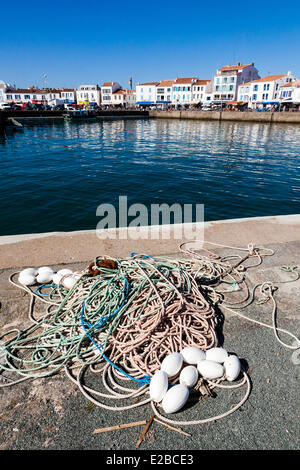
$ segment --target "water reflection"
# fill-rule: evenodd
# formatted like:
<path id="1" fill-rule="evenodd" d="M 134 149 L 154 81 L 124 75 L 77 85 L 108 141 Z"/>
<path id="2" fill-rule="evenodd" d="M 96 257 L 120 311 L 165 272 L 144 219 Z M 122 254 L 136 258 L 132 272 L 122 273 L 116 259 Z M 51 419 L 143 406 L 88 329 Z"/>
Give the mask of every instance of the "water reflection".
<path id="1" fill-rule="evenodd" d="M 2 194 L 0 213 L 2 225 L 1 234 L 37 232 L 41 231 L 89 229 L 96 226 L 96 207 L 103 202 L 111 202 L 117 204 L 119 195 L 128 195 L 128 203 L 205 203 L 205 220 L 241 217 L 295 213 L 299 212 L 300 129 L 298 125 L 177 120 L 118 119 L 76 123 L 68 122 L 60 124 L 25 126 L 24 132 L 0 137 L 0 179 Z"/>

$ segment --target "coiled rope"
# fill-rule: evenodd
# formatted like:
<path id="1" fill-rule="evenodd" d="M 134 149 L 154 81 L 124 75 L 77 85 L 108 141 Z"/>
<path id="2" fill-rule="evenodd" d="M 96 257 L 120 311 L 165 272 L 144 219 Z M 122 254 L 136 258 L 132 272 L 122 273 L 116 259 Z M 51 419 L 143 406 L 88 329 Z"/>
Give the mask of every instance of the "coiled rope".
<path id="1" fill-rule="evenodd" d="M 14 377 L 9 383 L 2 383 L 0 387 L 12 386 L 25 380 L 53 375 L 63 369 L 70 380 L 77 385 L 86 398 L 98 406 L 112 410 L 128 410 L 150 402 L 150 398 L 138 401 L 142 395 L 148 394 L 149 379 L 158 370 L 163 359 L 166 355 L 180 350 L 187 346 L 196 346 L 206 351 L 217 344 L 216 329 L 218 321 L 213 307 L 217 304 L 243 318 L 272 329 L 278 341 L 287 348 L 298 349 L 299 341 L 293 334 L 276 326 L 276 301 L 274 297 L 275 283 L 263 282 L 250 289 L 246 279 L 245 270 L 260 265 L 264 256 L 272 256 L 272 250 L 255 247 L 251 244 L 246 248 L 229 247 L 211 243 L 216 246 L 245 251 L 245 256 L 233 255 L 222 258 L 209 250 L 202 254 L 194 248 L 182 244 L 179 249 L 186 254 L 186 259 L 155 258 L 134 253 L 128 259 L 112 260 L 110 269 L 103 262 L 99 271 L 99 261 L 107 258 L 96 258 L 94 265 L 84 270 L 74 287 L 68 291 L 63 285 L 40 286 L 36 291 L 13 281 L 15 273 L 10 277 L 10 282 L 30 294 L 29 318 L 33 324 L 25 330 L 11 329 L 0 336 L 0 340 L 8 338 L 1 347 L 0 356 L 6 358 L 0 362 L 0 374 L 4 371 Z M 220 385 L 225 378 L 215 381 L 207 381 L 210 388 L 237 388 L 247 385 L 246 395 L 234 408 L 216 417 L 201 420 L 176 422 L 160 415 L 155 404 L 151 403 L 154 412 L 161 419 L 174 424 L 200 424 L 222 418 L 233 412 L 245 402 L 250 393 L 250 381 L 244 370 L 242 382 L 232 386 Z M 254 301 L 256 289 L 261 293 L 260 303 L 272 301 L 272 326 L 240 314 L 236 309 L 244 309 Z M 101 375 L 106 394 L 85 385 L 83 377 L 88 371 Z M 33 316 L 35 299 L 47 304 L 46 313 L 38 319 Z M 121 406 L 107 404 L 102 400 L 135 400 L 132 404 Z M 278 332 L 286 334 L 297 340 L 296 345 L 288 345 L 279 338 Z M 300 279 L 296 266 L 281 268 L 293 274 L 293 281 Z M 228 301 L 226 296 L 234 294 L 237 290 L 244 292 L 242 299 Z M 256 263 L 245 267 L 243 263 L 250 258 L 257 259 Z M 139 389 L 131 388 L 134 382 L 138 383 Z M 229 289 L 219 288 L 224 284 L 229 285 Z M 129 381 L 129 388 L 121 384 Z"/>

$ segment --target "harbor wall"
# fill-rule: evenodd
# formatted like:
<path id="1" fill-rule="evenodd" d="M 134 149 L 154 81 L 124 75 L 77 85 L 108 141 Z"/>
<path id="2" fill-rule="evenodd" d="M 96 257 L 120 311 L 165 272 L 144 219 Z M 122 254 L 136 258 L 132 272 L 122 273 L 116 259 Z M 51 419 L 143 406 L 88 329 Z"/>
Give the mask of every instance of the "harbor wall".
<path id="1" fill-rule="evenodd" d="M 249 112 L 245 111 L 241 112 L 237 111 L 199 111 L 201 110 L 173 111 L 149 110 L 149 118 L 179 119 L 205 120 L 228 121 L 256 122 L 273 123 L 296 123 L 300 124 L 300 112 L 265 112 L 251 111 Z"/>
<path id="2" fill-rule="evenodd" d="M 176 238 L 174 231 L 174 226 L 164 225 L 159 227 L 159 237 L 157 238 L 157 227 L 143 227 L 143 230 L 151 229 L 149 233 L 155 236 L 144 239 L 138 239 L 139 227 L 124 227 L 117 229 L 107 229 L 107 239 L 100 240 L 97 236 L 96 230 L 88 230 L 68 232 L 58 232 L 0 236 L 0 270 L 11 267 L 19 267 L 38 266 L 80 262 L 89 262 L 99 256 L 105 255 L 115 257 L 129 257 L 132 252 L 144 253 L 152 255 L 165 255 L 177 253 L 180 243 L 189 241 L 190 237 L 185 236 L 184 223 L 182 237 Z M 285 244 L 295 240 L 299 245 L 300 235 L 300 214 L 285 215 L 236 219 L 230 219 L 208 222 L 204 222 L 202 240 L 232 246 L 247 247 L 251 241 L 257 246 L 275 244 Z"/>

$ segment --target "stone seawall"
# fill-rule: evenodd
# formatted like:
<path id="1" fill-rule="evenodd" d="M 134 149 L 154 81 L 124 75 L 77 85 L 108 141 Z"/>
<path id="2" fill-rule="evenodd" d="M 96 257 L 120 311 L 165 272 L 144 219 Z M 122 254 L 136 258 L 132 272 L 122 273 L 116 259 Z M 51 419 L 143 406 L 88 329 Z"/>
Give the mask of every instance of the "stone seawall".
<path id="1" fill-rule="evenodd" d="M 233 111 L 191 111 L 193 110 L 185 111 L 159 111 L 151 110 L 149 113 L 149 117 L 153 118 L 176 119 L 210 120 L 223 121 L 237 121 L 250 122 L 281 123 L 296 123 L 300 124 L 300 112 L 261 112 L 255 111 L 251 112 L 243 111 L 245 112 Z"/>

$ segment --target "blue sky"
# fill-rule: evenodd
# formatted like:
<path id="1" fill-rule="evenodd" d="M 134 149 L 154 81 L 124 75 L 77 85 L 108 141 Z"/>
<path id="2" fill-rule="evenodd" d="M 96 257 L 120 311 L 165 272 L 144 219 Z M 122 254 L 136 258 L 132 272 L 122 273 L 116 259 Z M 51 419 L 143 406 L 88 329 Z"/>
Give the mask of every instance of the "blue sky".
<path id="1" fill-rule="evenodd" d="M 54 0 L 50 2 L 15 0 L 11 6 L 6 6 L 0 29 L 0 79 L 20 87 L 34 85 L 43 86 L 43 74 L 47 74 L 47 84 L 52 87 L 61 86 L 77 87 L 81 84 L 98 83 L 114 80 L 126 88 L 129 77 L 133 76 L 133 83 L 164 79 L 171 79 L 177 76 L 197 76 L 202 79 L 211 78 L 218 67 L 239 61 L 245 63 L 254 62 L 261 76 L 291 71 L 300 78 L 300 2 L 255 1 L 247 2 L 229 1 L 201 1 L 192 2 L 163 0 L 148 2 L 142 0 L 129 2 L 113 1 L 85 1 Z"/>

